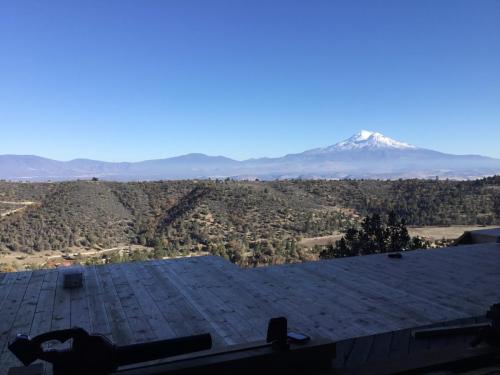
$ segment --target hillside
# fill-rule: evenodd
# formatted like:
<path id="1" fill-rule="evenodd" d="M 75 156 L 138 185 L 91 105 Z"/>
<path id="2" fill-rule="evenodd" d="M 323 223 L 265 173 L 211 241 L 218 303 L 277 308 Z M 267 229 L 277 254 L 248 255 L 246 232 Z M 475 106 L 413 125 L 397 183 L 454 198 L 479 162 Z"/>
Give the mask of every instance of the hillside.
<path id="1" fill-rule="evenodd" d="M 138 182 L 123 183 L 98 181 L 81 181 L 54 183 L 24 183 L 0 182 L 0 213 L 6 213 L 0 219 L 0 251 L 28 253 L 46 251 L 71 252 L 128 245 L 140 245 L 154 249 L 157 257 L 203 251 L 221 255 L 243 265 L 290 262 L 311 257 L 311 252 L 298 243 L 304 238 L 327 236 L 356 224 L 364 216 L 375 213 L 385 216 L 392 210 L 410 225 L 418 226 L 439 225 L 487 225 L 500 224 L 500 176 L 474 181 L 400 180 L 396 181 L 352 180 L 331 181 L 319 180 L 312 181 L 296 180 L 261 182 L 222 180 Z"/>

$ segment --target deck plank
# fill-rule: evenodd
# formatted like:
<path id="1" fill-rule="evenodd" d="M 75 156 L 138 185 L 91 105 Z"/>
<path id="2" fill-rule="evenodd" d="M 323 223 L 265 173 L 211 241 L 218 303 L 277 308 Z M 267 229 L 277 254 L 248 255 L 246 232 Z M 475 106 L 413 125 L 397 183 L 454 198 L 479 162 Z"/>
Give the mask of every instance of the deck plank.
<path id="1" fill-rule="evenodd" d="M 97 276 L 96 268 L 95 266 L 85 267 L 86 296 L 89 304 L 89 313 L 91 328 L 91 332 L 101 334 L 106 336 L 112 340 L 113 339 L 110 325 L 105 306 L 104 297 L 104 292 Z"/>
<path id="2" fill-rule="evenodd" d="M 469 268 L 467 272 L 457 273 L 456 265 L 447 265 L 439 263 L 432 263 L 423 257 L 407 256 L 410 254 L 405 254 L 404 258 L 400 260 L 385 259 L 380 257 L 368 261 L 362 260 L 356 266 L 373 272 L 366 273 L 369 278 L 375 271 L 379 280 L 386 284 L 411 293 L 417 296 L 423 296 L 438 302 L 442 305 L 457 310 L 464 311 L 468 314 L 477 314 L 477 306 L 490 294 L 488 289 L 479 294 L 469 287 L 479 283 L 487 284 L 495 280 L 500 283 L 500 270 L 496 276 L 492 273 L 472 272 Z M 433 260 L 439 251 L 432 250 Z M 432 273 L 432 277 L 427 276 Z"/>
<path id="3" fill-rule="evenodd" d="M 114 264 L 108 266 L 108 267 L 115 290 L 126 317 L 128 323 L 132 331 L 134 342 L 145 342 L 157 339 L 157 337 L 146 319 L 138 301 L 127 279 L 123 273 L 123 267 L 129 266 L 129 264 Z"/>
<path id="4" fill-rule="evenodd" d="M 205 323 L 202 316 L 198 313 L 173 284 L 169 280 L 162 268 L 152 262 L 139 262 L 135 265 L 141 273 L 145 289 L 149 294 L 158 307 L 159 310 L 171 328 L 178 337 L 205 333 L 210 330 Z M 213 340 L 216 345 L 223 345 L 223 340 L 212 332 Z"/>
<path id="5" fill-rule="evenodd" d="M 115 343 L 118 345 L 125 345 L 135 342 L 134 336 L 130 327 L 125 313 L 121 304 L 121 302 L 114 287 L 108 266 L 96 266 L 95 268 L 98 282 L 102 289 L 102 297 L 111 330 L 111 334 Z"/>
<path id="6" fill-rule="evenodd" d="M 130 286 L 136 297 L 144 316 L 158 339 L 163 339 L 175 337 L 175 333 L 170 326 L 154 301 L 147 292 L 143 283 L 142 277 L 136 272 L 138 268 L 136 264 L 122 265 L 121 269 L 125 278 L 128 280 Z"/>
<path id="7" fill-rule="evenodd" d="M 176 265 L 180 266 L 178 275 L 182 277 L 185 283 L 191 287 L 189 289 L 195 299 L 200 300 L 204 298 L 209 298 L 216 307 L 219 316 L 223 316 L 228 325 L 238 332 L 242 339 L 248 342 L 256 341 L 262 338 L 262 334 L 258 331 L 264 328 L 256 323 L 255 312 L 249 309 L 242 300 L 242 295 L 239 294 L 240 291 L 235 289 L 234 286 L 221 281 L 216 275 L 211 273 L 211 266 L 206 262 L 200 262 L 193 258 L 189 258 L 183 262 L 176 262 Z"/>
<path id="8" fill-rule="evenodd" d="M 241 334 L 228 324 L 226 318 L 228 314 L 223 314 L 223 311 L 219 311 L 219 306 L 214 303 L 213 299 L 205 294 L 195 294 L 191 286 L 190 282 L 182 277 L 182 273 L 177 264 L 173 262 L 173 263 L 166 265 L 160 262 L 154 262 L 160 267 L 162 267 L 165 273 L 173 285 L 175 285 L 183 296 L 188 300 L 193 307 L 225 342 L 229 345 L 246 342 L 245 338 Z"/>
<path id="9" fill-rule="evenodd" d="M 439 270 L 438 274 L 434 275 L 433 280 L 442 278 L 441 275 L 445 273 L 446 269 L 442 266 L 437 268 L 432 265 L 427 263 L 423 264 L 420 263 L 418 258 L 414 257 L 410 259 L 406 256 L 402 260 L 384 259 L 381 257 L 374 259 L 369 262 L 361 262 L 356 265 L 356 267 L 367 271 L 366 276 L 368 277 L 380 279 L 381 282 L 385 281 L 387 277 L 397 276 L 397 282 L 396 286 L 399 288 L 403 288 L 411 282 L 411 287 L 417 287 L 421 289 L 432 286 L 420 278 L 420 275 Z M 433 293 L 433 289 L 428 288 L 429 293 Z M 449 279 L 445 278 L 444 280 L 448 285 Z M 354 264 L 350 269 L 354 269 Z M 379 277 L 380 273 L 383 277 Z"/>
<path id="10" fill-rule="evenodd" d="M 2 308 L 4 304 L 4 300 L 5 302 L 8 296 L 16 278 L 16 273 L 6 273 L 8 274 L 4 274 L 4 276 L 1 282 L 0 283 L 0 311 L 2 311 Z"/>
<path id="11" fill-rule="evenodd" d="M 62 271 L 58 270 L 59 274 L 56 285 L 55 296 L 51 326 L 51 330 L 55 330 L 66 329 L 71 327 L 71 294 L 70 290 L 64 288 L 64 279 Z"/>
<path id="12" fill-rule="evenodd" d="M 303 309 L 310 318 L 310 320 L 314 320 L 314 328 L 318 329 L 322 328 L 328 330 L 328 337 L 335 337 L 335 339 L 341 339 L 349 337 L 363 336 L 368 333 L 367 329 L 369 325 L 374 323 L 366 319 L 374 317 L 366 308 L 362 301 L 353 302 L 351 297 L 345 295 L 339 286 L 323 282 L 313 275 L 300 268 L 288 266 L 281 266 L 262 271 L 273 276 L 276 282 L 282 282 L 289 295 L 290 299 Z M 308 280 L 300 284 L 295 280 Z M 376 321 L 380 325 L 385 326 L 384 322 Z"/>
<path id="13" fill-rule="evenodd" d="M 273 311 L 277 312 L 279 316 L 286 316 L 290 329 L 296 331 L 304 333 L 312 337 L 329 337 L 330 333 L 327 328 L 322 328 L 316 317 L 309 315 L 305 308 L 306 302 L 301 300 L 293 300 L 292 293 L 288 290 L 285 291 L 279 281 L 273 278 L 267 273 L 262 272 L 256 276 L 256 270 L 247 270 L 238 275 L 246 285 L 246 289 L 257 299 L 262 301 L 262 306 L 266 305 L 272 307 Z"/>
<path id="14" fill-rule="evenodd" d="M 19 307 L 19 313 L 17 314 L 12 327 L 10 338 L 14 338 L 17 333 L 29 334 L 33 322 L 33 318 L 35 314 L 37 305 L 45 276 L 46 271 L 33 271 L 32 275 L 20 306 Z"/>
<path id="15" fill-rule="evenodd" d="M 28 287 L 32 274 L 32 272 L 25 272 L 16 273 L 11 290 L 10 289 L 2 307 L 2 317 L 0 320 L 0 351 L 4 353 L 9 337 L 10 339 L 10 332 L 18 314 L 23 314 L 23 312 L 19 310 Z"/>
<path id="16" fill-rule="evenodd" d="M 285 315 L 286 309 L 280 307 L 269 303 L 263 303 L 262 299 L 255 296 L 249 288 L 249 283 L 244 281 L 242 277 L 244 273 L 233 265 L 229 266 L 225 264 L 227 262 L 218 262 L 219 257 L 211 256 L 199 261 L 205 262 L 209 267 L 205 268 L 205 273 L 224 286 L 227 293 L 225 295 L 227 303 L 239 311 L 244 312 L 245 319 L 248 319 L 254 328 L 259 339 L 264 339 L 266 332 L 268 323 L 271 318 Z"/>
<path id="17" fill-rule="evenodd" d="M 51 330 L 51 324 L 53 313 L 57 281 L 59 274 L 58 270 L 45 270 L 44 279 L 41 288 L 40 294 L 32 324 L 29 332 L 30 336 L 36 336 Z"/>
<path id="18" fill-rule="evenodd" d="M 313 328 L 311 324 L 311 319 L 300 307 L 295 304 L 290 304 L 289 301 L 285 300 L 287 296 L 282 293 L 277 292 L 272 284 L 275 282 L 265 277 L 265 274 L 259 275 L 259 282 L 253 274 L 254 270 L 241 270 L 237 268 L 224 266 L 225 261 L 218 257 L 207 257 L 212 267 L 216 268 L 218 273 L 226 276 L 231 284 L 236 286 L 239 291 L 243 289 L 246 293 L 241 296 L 250 296 L 253 300 L 256 306 L 261 309 L 265 315 L 266 321 L 266 327 L 269 319 L 273 317 L 284 316 L 288 318 L 288 326 L 290 330 L 296 331 L 307 334 L 313 337 L 319 332 Z M 322 332 L 323 337 L 328 337 L 328 333 L 326 330 Z M 263 328 L 258 328 L 264 337 L 265 333 Z"/>
<path id="19" fill-rule="evenodd" d="M 72 288 L 70 291 L 70 323 L 71 327 L 79 327 L 84 329 L 88 332 L 92 332 L 92 328 L 90 316 L 90 309 L 88 295 L 89 294 L 87 290 L 89 287 L 87 280 L 84 277 L 82 286 L 78 288 Z M 86 274 L 84 272 L 83 276 Z"/>
<path id="20" fill-rule="evenodd" d="M 396 283 L 391 283 L 391 278 L 378 268 L 374 267 L 373 269 L 364 268 L 362 265 L 350 267 L 343 262 L 327 261 L 323 265 L 330 268 L 341 276 L 341 279 L 345 281 L 350 280 L 350 284 L 356 285 L 356 290 L 371 289 L 372 293 L 381 297 L 385 296 L 390 298 L 393 303 L 385 306 L 395 310 L 396 308 L 409 309 L 413 310 L 414 317 L 420 317 L 419 323 L 422 324 L 430 319 L 434 321 L 440 321 L 449 319 L 451 317 L 466 317 L 468 313 L 446 305 L 435 300 L 428 295 L 416 293 L 410 288 L 407 289 L 403 287 L 403 279 L 396 280 Z M 400 313 L 399 316 L 411 318 L 412 315 Z"/>
<path id="21" fill-rule="evenodd" d="M 7 336 L 7 343 L 14 339 L 18 333 L 28 334 L 31 327 L 44 277 L 44 271 L 34 271 L 32 273 L 24 293 L 21 304 L 19 306 L 11 326 L 9 334 Z M 8 368 L 12 366 L 19 366 L 23 364 L 8 350 L 4 350 L 4 351 L 0 358 L 0 363 L 4 366 Z"/>
<path id="22" fill-rule="evenodd" d="M 330 288 L 338 295 L 338 299 L 350 305 L 354 315 L 364 317 L 368 321 L 368 325 L 372 326 L 376 325 L 379 331 L 392 328 L 397 324 L 398 326 L 417 325 L 425 321 L 425 318 L 405 299 L 406 295 L 390 290 L 381 289 L 360 279 L 359 273 L 363 274 L 362 269 L 358 272 L 345 272 L 337 267 L 332 269 L 326 266 L 335 266 L 332 262 L 320 264 L 307 264 L 303 269 L 315 275 L 320 279 L 320 283 L 326 284 Z"/>

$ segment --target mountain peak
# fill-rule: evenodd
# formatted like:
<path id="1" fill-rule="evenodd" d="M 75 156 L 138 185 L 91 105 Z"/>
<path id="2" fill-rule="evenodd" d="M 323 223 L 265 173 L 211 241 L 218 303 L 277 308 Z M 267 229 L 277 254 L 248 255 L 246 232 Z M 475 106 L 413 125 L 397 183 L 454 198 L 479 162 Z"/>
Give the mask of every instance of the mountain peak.
<path id="1" fill-rule="evenodd" d="M 416 149 L 417 147 L 404 142 L 398 141 L 384 135 L 380 133 L 366 130 L 362 130 L 349 138 L 334 145 L 327 148 L 330 151 L 354 150 L 359 149 L 396 149 L 400 150 L 407 149 Z"/>
<path id="2" fill-rule="evenodd" d="M 395 140 L 382 134 L 381 133 L 367 130 L 362 130 L 347 139 L 327 147 L 306 151 L 309 154 L 319 154 L 339 151 L 362 150 L 386 149 L 403 150 L 410 150 L 417 149 L 417 147 L 413 145 Z"/>
<path id="3" fill-rule="evenodd" d="M 351 137 L 348 139 L 352 139 L 360 141 L 369 139 L 371 136 L 378 135 L 383 135 L 379 133 L 367 130 L 362 130 L 355 134 Z"/>

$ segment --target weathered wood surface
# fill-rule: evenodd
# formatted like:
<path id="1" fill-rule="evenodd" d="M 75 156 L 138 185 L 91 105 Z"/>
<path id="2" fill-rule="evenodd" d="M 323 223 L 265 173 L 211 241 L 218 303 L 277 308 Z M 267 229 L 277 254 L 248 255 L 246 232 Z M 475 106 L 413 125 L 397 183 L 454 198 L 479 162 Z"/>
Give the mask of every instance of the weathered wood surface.
<path id="1" fill-rule="evenodd" d="M 476 336 L 474 333 L 450 335 L 447 336 L 422 339 L 415 339 L 412 335 L 413 328 L 409 328 L 396 331 L 342 340 L 337 343 L 337 356 L 333 362 L 334 369 L 344 369 L 338 373 L 346 373 L 353 374 L 360 373 L 357 369 L 364 367 L 364 373 L 377 374 L 373 366 L 378 366 L 382 363 L 395 360 L 400 363 L 415 363 L 419 356 L 434 351 L 439 351 L 451 347 L 461 350 L 465 350 Z M 419 329 L 426 328 L 435 328 L 447 326 L 460 326 L 472 324 L 480 322 L 483 323 L 488 321 L 483 317 L 476 317 L 453 320 L 419 327 Z"/>
<path id="2" fill-rule="evenodd" d="M 20 365 L 7 349 L 7 343 L 19 332 L 35 335 L 50 330 L 81 326 L 93 332 L 99 332 L 122 344 L 209 332 L 213 335 L 215 347 L 246 343 L 265 338 L 268 318 L 286 315 L 291 329 L 311 335 L 340 340 L 338 351 L 343 363 L 356 364 L 381 358 L 389 358 L 417 350 L 416 343 L 411 341 L 408 328 L 439 323 L 446 320 L 463 319 L 483 314 L 490 305 L 500 301 L 500 244 L 483 244 L 432 250 L 421 250 L 404 253 L 403 259 L 390 259 L 385 254 L 251 269 L 241 269 L 221 258 L 211 256 L 88 267 L 84 268 L 84 287 L 72 290 L 63 289 L 60 270 L 53 270 L 0 274 L 0 375 L 6 374 L 7 366 Z M 418 346 L 427 347 L 428 342 L 420 341 Z M 376 335 L 370 338 L 354 339 L 366 335 Z"/>

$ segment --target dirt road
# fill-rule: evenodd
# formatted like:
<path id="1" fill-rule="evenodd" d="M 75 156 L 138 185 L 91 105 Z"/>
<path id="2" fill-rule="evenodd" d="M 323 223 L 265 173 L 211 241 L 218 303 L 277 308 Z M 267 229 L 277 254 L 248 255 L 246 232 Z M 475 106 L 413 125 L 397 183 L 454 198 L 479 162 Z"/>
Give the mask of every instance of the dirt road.
<path id="1" fill-rule="evenodd" d="M 0 217 L 4 217 L 20 211 L 25 209 L 29 206 L 34 204 L 37 202 L 29 201 L 17 201 L 19 202 L 11 201 L 0 201 L 0 204 L 4 204 L 20 206 L 19 205 L 22 207 L 17 207 L 0 213 Z"/>

